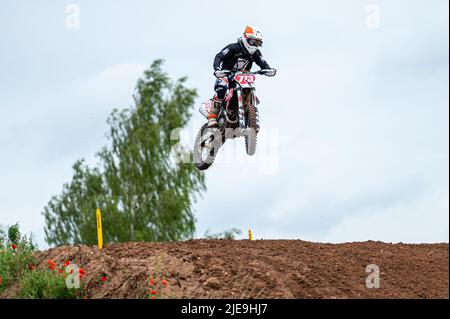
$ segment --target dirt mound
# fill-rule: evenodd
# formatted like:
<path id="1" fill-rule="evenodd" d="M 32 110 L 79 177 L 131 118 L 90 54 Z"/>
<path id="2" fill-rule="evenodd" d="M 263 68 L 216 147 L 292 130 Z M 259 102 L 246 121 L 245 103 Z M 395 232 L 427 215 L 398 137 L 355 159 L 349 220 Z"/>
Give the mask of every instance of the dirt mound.
<path id="1" fill-rule="evenodd" d="M 49 258 L 60 264 L 69 259 L 87 271 L 83 281 L 88 284 L 88 298 L 147 298 L 153 289 L 158 297 L 177 298 L 449 298 L 449 273 L 448 244 L 389 244 L 378 242 L 370 242 L 335 244 L 324 244 L 293 240 L 194 240 L 181 242 L 112 244 L 99 251 L 96 247 L 80 246 L 55 248 L 39 253 L 40 267 L 46 267 Z M 372 263 L 379 267 L 380 287 L 369 289 L 366 285 L 366 267 Z M 154 278 L 155 283 L 150 283 L 150 277 Z"/>

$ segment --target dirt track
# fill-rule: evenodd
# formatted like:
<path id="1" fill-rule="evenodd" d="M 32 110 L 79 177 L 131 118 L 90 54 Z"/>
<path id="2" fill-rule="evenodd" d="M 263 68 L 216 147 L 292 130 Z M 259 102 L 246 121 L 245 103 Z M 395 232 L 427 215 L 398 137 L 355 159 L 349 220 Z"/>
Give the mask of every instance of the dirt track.
<path id="1" fill-rule="evenodd" d="M 156 274 L 153 287 L 158 297 L 181 298 L 449 298 L 449 273 L 448 244 L 387 244 L 379 242 L 371 242 L 336 244 L 323 244 L 294 240 L 258 240 L 254 241 L 238 240 L 195 240 L 183 242 L 151 243 L 132 243 L 107 245 L 101 253 L 95 247 L 80 246 L 72 247 L 59 247 L 38 254 L 42 267 L 46 267 L 47 260 L 51 259 L 58 263 L 70 260 L 86 270 L 86 276 L 82 279 L 89 285 L 88 298 L 147 298 L 152 288 L 148 278 Z M 377 264 L 380 270 L 380 288 L 367 289 L 365 267 L 370 264 Z M 160 282 L 164 277 L 169 284 L 164 288 Z M 104 272 L 107 276 L 106 283 L 99 280 Z"/>

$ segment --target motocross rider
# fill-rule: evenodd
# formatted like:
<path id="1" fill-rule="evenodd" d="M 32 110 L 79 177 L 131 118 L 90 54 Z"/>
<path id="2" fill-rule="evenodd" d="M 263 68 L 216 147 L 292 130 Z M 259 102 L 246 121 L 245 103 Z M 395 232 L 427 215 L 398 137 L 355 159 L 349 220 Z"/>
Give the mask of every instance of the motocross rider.
<path id="1" fill-rule="evenodd" d="M 263 75 L 274 76 L 276 72 L 276 69 L 271 69 L 267 62 L 263 59 L 262 55 L 258 48 L 263 44 L 263 35 L 259 29 L 251 25 L 247 25 L 245 29 L 242 37 L 240 37 L 236 43 L 229 44 L 216 55 L 213 63 L 214 73 L 217 79 L 215 83 L 214 89 L 216 93 L 212 100 L 212 109 L 208 117 L 208 127 L 215 127 L 218 125 L 217 118 L 219 111 L 228 88 L 228 84 L 227 71 L 250 71 L 254 61 L 263 71 Z"/>

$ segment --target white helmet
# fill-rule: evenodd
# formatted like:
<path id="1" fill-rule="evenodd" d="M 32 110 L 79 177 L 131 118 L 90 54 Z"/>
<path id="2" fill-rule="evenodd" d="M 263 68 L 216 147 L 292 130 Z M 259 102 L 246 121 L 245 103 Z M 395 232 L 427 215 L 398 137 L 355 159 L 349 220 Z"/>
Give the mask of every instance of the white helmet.
<path id="1" fill-rule="evenodd" d="M 263 40 L 263 35 L 261 31 L 257 28 L 251 25 L 247 25 L 244 31 L 243 38 L 242 36 L 241 41 L 245 48 L 248 52 L 251 55 L 255 53 L 259 46 L 262 46 Z"/>

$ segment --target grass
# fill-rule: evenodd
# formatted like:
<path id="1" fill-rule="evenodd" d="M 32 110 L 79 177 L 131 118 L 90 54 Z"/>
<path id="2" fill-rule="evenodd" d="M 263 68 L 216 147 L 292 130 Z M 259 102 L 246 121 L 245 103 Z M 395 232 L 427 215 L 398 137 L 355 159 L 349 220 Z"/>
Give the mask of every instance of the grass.
<path id="1" fill-rule="evenodd" d="M 18 297 L 28 299 L 74 299 L 81 298 L 82 290 L 73 288 L 69 289 L 66 284 L 66 277 L 53 271 L 45 270 L 37 270 L 31 271 L 25 273 L 21 281 L 19 294 Z"/>
<path id="2" fill-rule="evenodd" d="M 18 283 L 19 288 L 16 297 L 20 298 L 43 299 L 68 299 L 81 298 L 85 289 L 68 288 L 66 282 L 67 276 L 76 276 L 76 280 L 80 279 L 79 274 L 68 275 L 63 269 L 56 270 L 55 265 L 52 261 L 52 268 L 49 264 L 49 269 L 38 269 L 36 266 L 37 261 L 34 255 L 37 247 L 33 242 L 31 237 L 21 236 L 19 229 L 18 224 L 11 226 L 8 230 L 8 238 L 0 236 L 0 296 L 9 288 Z"/>
<path id="3" fill-rule="evenodd" d="M 6 289 L 22 279 L 23 275 L 32 268 L 33 268 L 36 261 L 33 255 L 33 249 L 26 243 L 21 242 L 16 244 L 6 243 L 8 244 L 0 244 L 0 294 L 2 294 Z"/>

